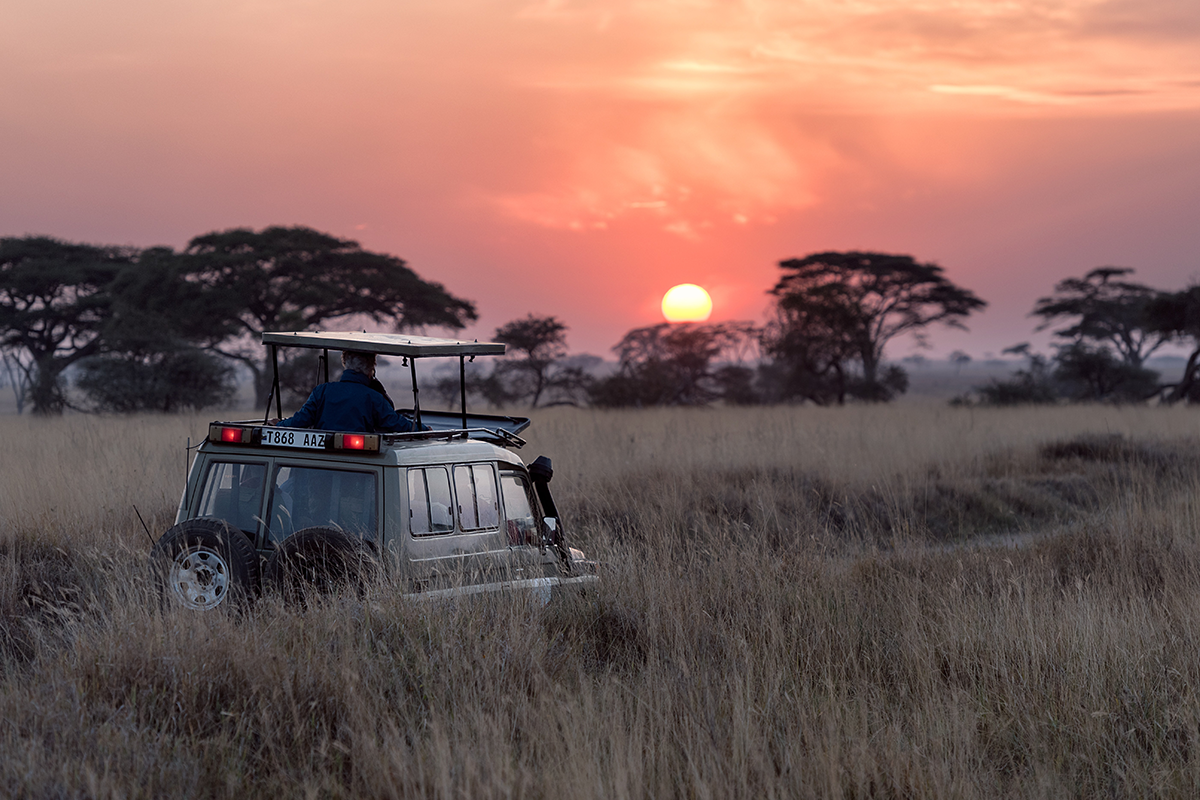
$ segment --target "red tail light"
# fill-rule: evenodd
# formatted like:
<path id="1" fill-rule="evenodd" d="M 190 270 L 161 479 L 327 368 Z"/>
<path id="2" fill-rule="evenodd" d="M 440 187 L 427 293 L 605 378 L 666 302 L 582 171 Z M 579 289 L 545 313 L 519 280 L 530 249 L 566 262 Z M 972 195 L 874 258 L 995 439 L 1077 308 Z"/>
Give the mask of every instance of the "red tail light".
<path id="1" fill-rule="evenodd" d="M 209 426 L 208 441 L 216 443 L 231 443 L 246 444 L 251 443 L 254 429 L 250 427 L 236 426 L 226 424 L 214 423 Z"/>
<path id="2" fill-rule="evenodd" d="M 335 433 L 333 437 L 333 448 L 337 450 L 357 450 L 367 452 L 380 452 L 380 436 L 376 434 Z"/>

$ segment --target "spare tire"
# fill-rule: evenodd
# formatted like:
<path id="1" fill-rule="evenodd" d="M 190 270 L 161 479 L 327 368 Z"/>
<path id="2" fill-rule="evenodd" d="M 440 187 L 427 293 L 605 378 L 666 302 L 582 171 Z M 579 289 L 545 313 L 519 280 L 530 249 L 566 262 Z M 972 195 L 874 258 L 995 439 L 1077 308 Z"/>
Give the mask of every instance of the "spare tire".
<path id="1" fill-rule="evenodd" d="M 302 602 L 305 592 L 337 593 L 347 589 L 360 590 L 378 573 L 378 562 L 371 546 L 361 538 L 332 527 L 314 526 L 296 532 L 282 541 L 266 564 L 265 584 L 278 591 L 289 601 Z"/>
<path id="2" fill-rule="evenodd" d="M 250 601 L 259 590 L 259 561 L 253 546 L 246 535 L 222 520 L 205 518 L 185 521 L 167 530 L 154 545 L 150 557 L 153 576 L 164 598 L 193 610 L 206 611 Z"/>

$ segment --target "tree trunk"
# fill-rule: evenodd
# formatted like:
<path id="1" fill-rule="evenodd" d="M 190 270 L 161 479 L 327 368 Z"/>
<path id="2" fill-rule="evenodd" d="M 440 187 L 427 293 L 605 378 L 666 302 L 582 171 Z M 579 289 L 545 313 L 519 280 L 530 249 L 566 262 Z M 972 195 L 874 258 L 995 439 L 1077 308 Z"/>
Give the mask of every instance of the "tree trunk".
<path id="1" fill-rule="evenodd" d="M 32 414 L 44 416 L 62 414 L 66 404 L 60 376 L 65 365 L 56 363 L 52 355 L 37 362 L 29 392 L 29 399 L 32 405 Z"/>
<path id="2" fill-rule="evenodd" d="M 540 367 L 534 366 L 531 368 L 534 373 L 535 386 L 531 403 L 531 408 L 537 408 L 541 397 L 546 387 L 547 382 L 546 373 L 546 367 Z"/>
<path id="3" fill-rule="evenodd" d="M 874 347 L 869 342 L 860 348 L 860 355 L 862 363 L 864 382 L 869 386 L 873 386 L 876 384 L 879 361 Z"/>

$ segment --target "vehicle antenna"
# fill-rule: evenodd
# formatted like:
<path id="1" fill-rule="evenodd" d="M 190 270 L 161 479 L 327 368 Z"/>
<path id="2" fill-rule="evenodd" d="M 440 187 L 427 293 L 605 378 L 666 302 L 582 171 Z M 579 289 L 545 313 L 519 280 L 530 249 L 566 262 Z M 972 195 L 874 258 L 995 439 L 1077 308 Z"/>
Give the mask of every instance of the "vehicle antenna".
<path id="1" fill-rule="evenodd" d="M 269 420 L 270 408 L 271 402 L 274 397 L 274 387 L 273 385 L 267 399 L 266 408 L 264 415 L 263 424 L 265 425 Z M 189 444 L 190 446 L 190 439 Z"/>
<path id="2" fill-rule="evenodd" d="M 135 505 L 134 504 L 133 508 L 148 537 L 150 540 L 153 548 L 155 541 L 148 527 L 141 516 Z"/>

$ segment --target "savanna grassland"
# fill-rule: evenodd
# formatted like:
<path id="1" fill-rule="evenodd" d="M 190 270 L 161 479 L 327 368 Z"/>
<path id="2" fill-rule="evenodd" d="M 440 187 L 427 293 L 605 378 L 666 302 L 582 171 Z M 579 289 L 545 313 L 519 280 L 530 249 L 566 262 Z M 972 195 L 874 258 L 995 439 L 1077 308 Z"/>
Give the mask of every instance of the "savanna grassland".
<path id="1" fill-rule="evenodd" d="M 156 535 L 169 526 L 183 482 L 185 438 L 203 436 L 206 417 L 0 419 L 0 797 L 697 797 L 1059 797 L 1200 796 L 1200 411 L 1176 408 L 953 409 L 933 404 L 849 407 L 606 412 L 562 409 L 538 414 L 524 455 L 553 457 L 555 493 L 572 542 L 603 562 L 603 583 L 591 596 L 539 608 L 520 596 L 432 606 L 400 600 L 386 583 L 298 611 L 266 596 L 245 615 L 162 611 L 146 581 L 147 539 L 131 509 L 136 505 Z"/>

